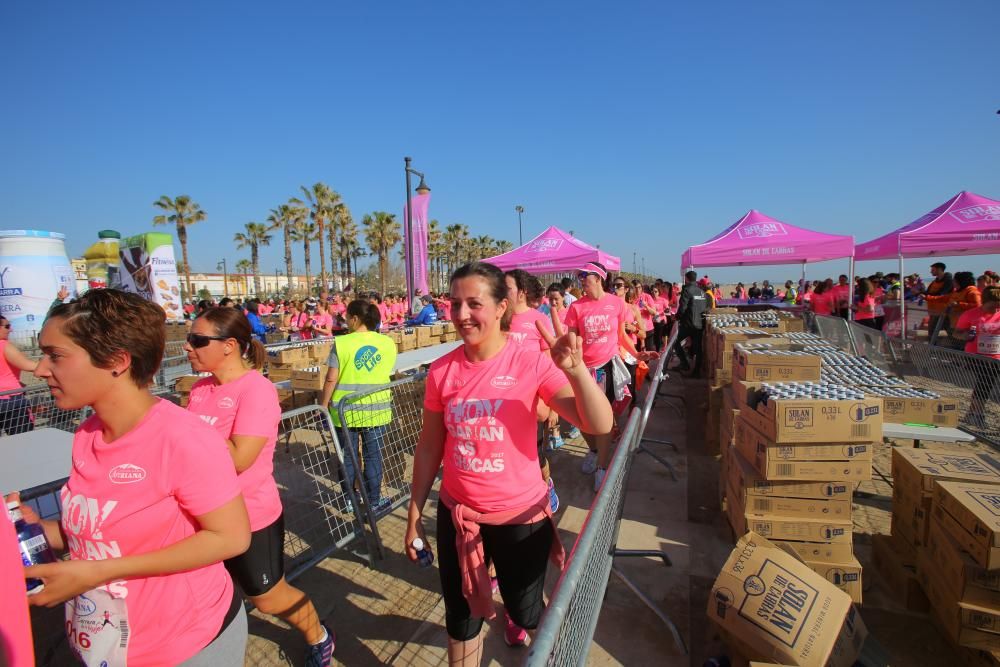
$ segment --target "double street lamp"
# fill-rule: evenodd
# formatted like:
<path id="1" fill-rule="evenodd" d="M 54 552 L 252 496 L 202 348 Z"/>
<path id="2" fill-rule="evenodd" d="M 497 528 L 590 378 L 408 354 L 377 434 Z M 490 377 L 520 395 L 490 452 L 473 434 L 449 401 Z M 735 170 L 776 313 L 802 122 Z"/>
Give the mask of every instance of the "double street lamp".
<path id="1" fill-rule="evenodd" d="M 414 252 L 411 201 L 412 195 L 410 174 L 421 177 L 416 189 L 417 194 L 426 194 L 430 192 L 430 188 L 425 184 L 424 174 L 411 168 L 412 157 L 404 157 L 406 186 L 405 223 L 407 258 L 407 291 L 408 307 L 412 310 L 414 306 L 413 302 L 415 286 L 414 265 L 417 260 Z"/>
<path id="2" fill-rule="evenodd" d="M 519 239 L 519 246 L 523 245 L 522 226 L 522 215 L 525 211 L 524 207 L 520 205 L 515 205 L 515 211 L 518 215 Z"/>

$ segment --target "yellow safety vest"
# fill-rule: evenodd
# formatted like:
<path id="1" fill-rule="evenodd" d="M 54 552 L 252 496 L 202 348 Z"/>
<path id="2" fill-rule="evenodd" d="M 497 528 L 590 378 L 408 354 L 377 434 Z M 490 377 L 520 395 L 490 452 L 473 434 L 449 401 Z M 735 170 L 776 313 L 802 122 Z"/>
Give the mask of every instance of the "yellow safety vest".
<path id="1" fill-rule="evenodd" d="M 344 396 L 357 392 L 364 392 L 389 383 L 395 365 L 397 352 L 395 341 L 377 332 L 363 331 L 335 337 L 335 346 L 339 367 L 338 381 L 329 408 L 334 424 L 341 427 L 340 417 L 337 411 L 337 404 Z M 391 390 L 373 393 L 345 404 L 345 416 L 349 428 L 364 428 L 388 424 L 392 418 Z"/>

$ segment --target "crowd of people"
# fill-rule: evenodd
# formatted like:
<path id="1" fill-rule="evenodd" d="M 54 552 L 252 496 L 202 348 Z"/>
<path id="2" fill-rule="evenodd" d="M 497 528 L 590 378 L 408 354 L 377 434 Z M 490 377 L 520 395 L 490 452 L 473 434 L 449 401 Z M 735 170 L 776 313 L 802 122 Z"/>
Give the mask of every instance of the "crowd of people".
<path id="1" fill-rule="evenodd" d="M 586 263 L 573 277 L 546 286 L 524 270 L 503 271 L 488 263 L 472 262 L 453 273 L 447 298 L 421 294 L 412 307 L 398 296 L 324 294 L 302 301 L 197 303 L 184 347 L 194 370 L 210 374 L 194 384 L 186 410 L 148 391 L 166 347 L 162 310 L 140 297 L 111 289 L 91 291 L 51 310 L 40 334 L 41 360 L 33 363 L 7 343 L 0 318 L 0 379 L 26 369 L 46 382 L 59 409 L 93 409 L 73 438 L 71 475 L 61 491 L 62 519 L 42 522 L 29 506 L 18 507 L 27 521 L 41 523 L 51 546 L 69 559 L 27 568 L 24 575 L 43 580 L 44 589 L 29 599 L 34 606 L 68 603 L 67 632 L 72 648 L 90 665 L 243 665 L 247 636 L 244 596 L 261 612 L 279 617 L 299 632 L 307 646 L 307 666 L 330 665 L 336 638 L 307 595 L 284 580 L 284 511 L 272 467 L 281 414 L 275 386 L 264 376 L 263 317 L 282 315 L 274 330 L 292 340 L 334 336 L 320 403 L 351 436 L 341 481 L 376 511 L 388 509 L 381 495 L 384 429 L 393 419 L 390 397 L 376 393 L 342 417 L 332 408 L 342 396 L 387 384 L 396 360 L 396 344 L 378 331 L 389 325 L 453 321 L 462 344 L 433 362 L 427 374 L 422 431 L 415 452 L 403 551 L 416 563 L 428 538 L 424 513 L 436 478 L 441 477 L 434 530 L 451 665 L 480 664 L 483 621 L 494 617 L 493 593 L 503 598 L 506 643 L 523 646 L 543 612 L 543 587 L 549 562 L 562 566 L 564 554 L 552 516 L 560 508 L 547 457 L 569 437 L 581 435 L 589 447 L 581 468 L 599 491 L 613 452 L 618 424 L 636 397 L 648 362 L 656 361 L 674 321 L 679 324 L 678 356 L 682 369 L 700 369 L 703 315 L 721 299 L 716 286 L 689 270 L 683 286 L 661 281 L 646 285 L 611 274 L 600 263 Z M 1000 358 L 1000 287 L 989 271 L 980 287 L 970 273 L 949 274 L 936 263 L 933 281 L 917 293 L 917 281 L 890 275 L 856 279 L 853 302 L 847 276 L 795 286 L 789 281 L 773 297 L 804 304 L 817 314 L 877 320 L 880 308 L 901 297 L 935 304 L 931 317 L 968 351 Z M 741 289 L 765 298 L 774 288 L 766 282 Z"/>

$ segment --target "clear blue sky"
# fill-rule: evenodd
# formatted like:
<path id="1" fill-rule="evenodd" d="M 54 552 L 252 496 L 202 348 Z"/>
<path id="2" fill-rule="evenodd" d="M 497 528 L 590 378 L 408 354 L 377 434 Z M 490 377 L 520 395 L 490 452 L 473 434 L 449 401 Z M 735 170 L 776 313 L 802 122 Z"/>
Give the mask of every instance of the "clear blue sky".
<path id="1" fill-rule="evenodd" d="M 631 263 L 633 250 L 645 258 L 647 272 L 676 277 L 682 250 L 708 239 L 753 207 L 793 224 L 867 240 L 918 217 L 964 188 L 1000 199 L 1000 66 L 1000 2 L 920 0 L 817 2 L 461 2 L 363 3 L 291 2 L 52 3 L 7 1 L 0 10 L 0 156 L 0 227 L 65 231 L 71 255 L 81 253 L 103 227 L 133 234 L 150 229 L 157 197 L 189 193 L 209 215 L 189 232 L 192 263 L 196 270 L 211 270 L 222 256 L 236 262 L 232 234 L 299 191 L 297 186 L 323 180 L 342 194 L 357 219 L 374 210 L 400 211 L 404 195 L 402 156 L 411 155 L 433 189 L 431 215 L 443 224 L 466 223 L 472 232 L 517 241 L 516 203 L 524 206 L 525 239 L 555 223 Z M 714 279 L 797 276 L 797 266 L 775 269 L 713 270 Z M 971 268 L 1000 267 L 993 256 L 954 262 Z M 264 270 L 279 265 L 280 241 L 264 252 Z"/>

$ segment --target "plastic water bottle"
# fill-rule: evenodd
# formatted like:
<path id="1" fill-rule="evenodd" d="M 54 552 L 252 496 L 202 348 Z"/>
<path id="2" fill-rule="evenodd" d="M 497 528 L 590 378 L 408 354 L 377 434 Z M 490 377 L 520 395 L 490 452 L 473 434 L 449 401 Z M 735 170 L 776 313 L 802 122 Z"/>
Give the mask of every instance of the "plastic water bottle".
<path id="1" fill-rule="evenodd" d="M 7 503 L 8 514 L 15 528 L 20 548 L 22 561 L 25 566 L 35 565 L 54 562 L 56 559 L 46 539 L 42 525 L 37 523 L 28 523 L 24 520 L 18 501 L 12 501 Z M 28 595 L 34 595 L 44 590 L 44 583 L 38 578 L 26 578 L 26 590 Z"/>
<path id="2" fill-rule="evenodd" d="M 412 543 L 412 546 L 417 553 L 419 567 L 428 567 L 432 565 L 434 558 L 432 551 L 426 546 L 421 538 L 415 538 Z"/>

